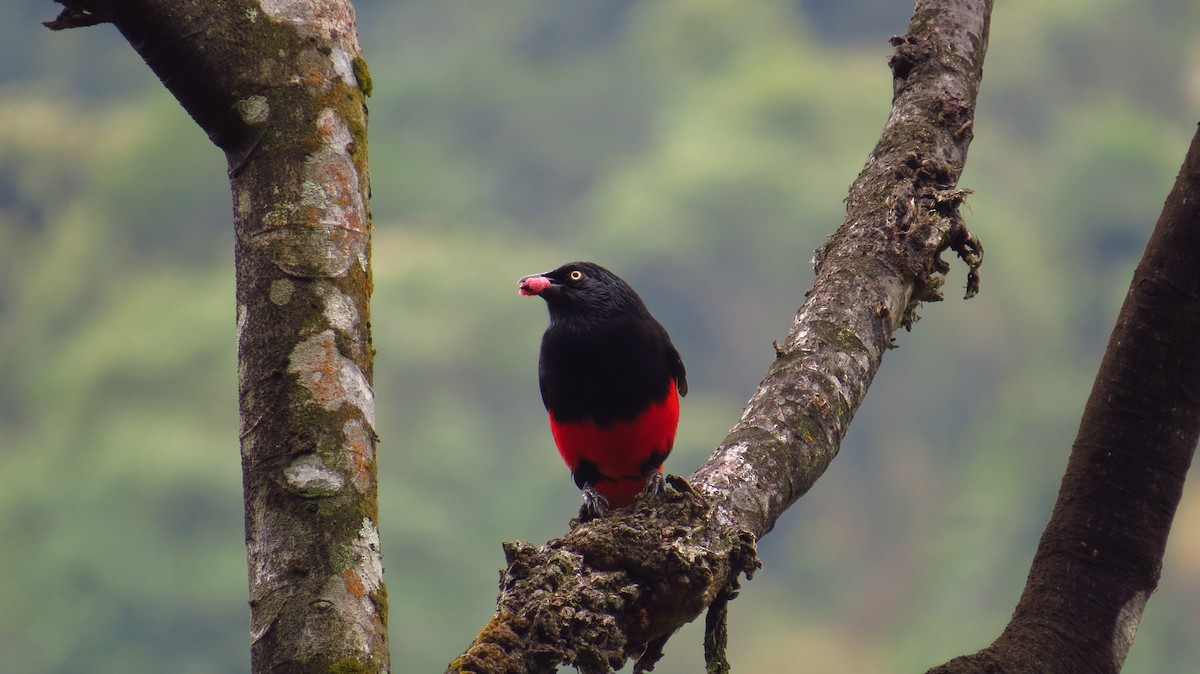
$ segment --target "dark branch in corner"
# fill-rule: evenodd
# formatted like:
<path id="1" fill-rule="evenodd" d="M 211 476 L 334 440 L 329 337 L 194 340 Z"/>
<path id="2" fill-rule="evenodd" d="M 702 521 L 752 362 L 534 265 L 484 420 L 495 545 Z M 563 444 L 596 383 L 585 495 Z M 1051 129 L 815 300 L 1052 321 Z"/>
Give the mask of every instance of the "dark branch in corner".
<path id="1" fill-rule="evenodd" d="M 1200 169 L 1200 135 L 1198 131 L 1137 268 L 1089 397 L 1053 512 L 1036 551 L 1024 592 L 1009 624 L 992 646 L 931 670 L 931 674 L 976 674 L 999 671 L 1116 674 L 1122 667 L 1149 596 L 1156 590 L 1170 527 L 1200 435 L 1200 356 L 1195 347 L 1195 336 L 1200 333 Z"/>

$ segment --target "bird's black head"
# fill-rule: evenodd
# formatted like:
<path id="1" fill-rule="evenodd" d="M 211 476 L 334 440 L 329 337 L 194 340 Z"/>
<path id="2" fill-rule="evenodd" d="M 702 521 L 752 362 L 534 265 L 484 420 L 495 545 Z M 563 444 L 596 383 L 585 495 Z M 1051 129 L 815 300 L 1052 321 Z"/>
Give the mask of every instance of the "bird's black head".
<path id="1" fill-rule="evenodd" d="M 575 261 L 563 265 L 549 272 L 526 276 L 519 280 L 519 291 L 521 295 L 538 295 L 546 301 L 552 320 L 578 316 L 590 320 L 601 320 L 631 313 L 643 313 L 647 311 L 640 297 L 625 281 L 601 266 L 591 262 Z"/>

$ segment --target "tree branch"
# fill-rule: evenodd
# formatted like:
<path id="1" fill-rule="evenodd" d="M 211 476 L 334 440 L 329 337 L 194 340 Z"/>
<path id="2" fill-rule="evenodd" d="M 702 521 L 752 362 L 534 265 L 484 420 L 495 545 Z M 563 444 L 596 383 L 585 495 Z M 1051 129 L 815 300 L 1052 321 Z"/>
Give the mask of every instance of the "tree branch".
<path id="1" fill-rule="evenodd" d="M 1200 356 L 1196 349 L 1196 335 L 1200 334 L 1200 158 L 1200 134 L 1198 130 L 1141 259 L 1113 331 L 1082 418 L 1053 513 L 1037 548 L 1023 595 L 1006 630 L 990 647 L 930 671 L 939 674 L 1015 671 L 1119 673 L 1134 638 L 1146 602 L 1157 586 L 1167 537 L 1200 434 Z"/>
<path id="2" fill-rule="evenodd" d="M 585 672 L 604 672 L 644 653 L 639 669 L 646 669 L 667 637 L 719 598 L 728 598 L 739 575 L 757 568 L 753 542 L 770 530 L 781 513 L 810 488 L 832 460 L 898 326 L 912 327 L 919 302 L 941 299 L 938 290 L 948 266 L 939 256 L 950 248 L 969 264 L 967 296 L 977 291 L 982 247 L 966 228 L 958 211 L 965 193 L 956 188 L 970 141 L 992 4 L 990 0 L 918 0 L 907 36 L 895 38 L 893 114 L 847 199 L 847 218 L 816 255 L 817 278 L 766 376 L 727 439 L 687 483 L 676 481 L 678 491 L 651 503 L 640 501 L 632 512 L 589 522 L 537 549 L 525 544 L 508 544 L 497 613 L 464 654 L 451 663 L 447 671 L 484 673 L 551 672 L 556 663 L 573 664 Z M 720 669 L 720 653 L 710 658 L 710 669 Z M 710 625 L 710 636 L 719 641 L 720 625 Z"/>
<path id="3" fill-rule="evenodd" d="M 111 21 L 226 156 L 233 193 L 236 242 L 238 362 L 251 618 L 253 672 L 387 671 L 386 595 L 378 537 L 372 359 L 368 302 L 371 288 L 365 98 L 370 86 L 349 0 L 226 0 L 68 0 L 53 29 Z"/>
<path id="4" fill-rule="evenodd" d="M 968 297 L 976 292 L 982 247 L 966 228 L 958 211 L 966 193 L 954 187 L 965 163 L 986 48 L 991 1 L 975 0 L 964 2 L 918 1 L 907 35 L 891 39 L 897 49 L 890 62 L 894 75 L 894 107 L 880 139 L 848 195 L 846 220 L 815 255 L 818 275 L 783 344 L 777 345 L 775 361 L 728 438 L 696 473 L 692 482 L 717 501 L 722 520 L 760 536 L 769 531 L 780 514 L 813 485 L 835 456 L 897 327 L 913 325 L 918 302 L 941 299 L 938 289 L 948 268 L 939 255 L 949 247 L 969 263 Z"/>

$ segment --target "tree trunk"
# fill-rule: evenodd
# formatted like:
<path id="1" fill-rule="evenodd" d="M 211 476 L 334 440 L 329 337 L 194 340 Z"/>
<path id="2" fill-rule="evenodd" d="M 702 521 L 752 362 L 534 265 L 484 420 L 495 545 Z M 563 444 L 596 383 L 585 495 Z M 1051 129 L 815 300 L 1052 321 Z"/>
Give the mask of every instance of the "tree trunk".
<path id="1" fill-rule="evenodd" d="M 388 671 L 387 606 L 378 536 L 372 359 L 368 303 L 371 287 L 365 96 L 370 88 L 350 2 L 334 0 L 236 0 L 218 3 L 201 0 L 69 0 L 51 29 L 113 22 L 227 158 L 233 195 L 236 242 L 238 368 L 251 616 L 252 668 L 254 672 Z"/>
<path id="2" fill-rule="evenodd" d="M 898 326 L 912 326 L 919 302 L 940 299 L 938 290 L 948 266 L 939 256 L 950 248 L 969 263 L 967 296 L 977 291 L 981 245 L 967 230 L 958 212 L 965 193 L 956 189 L 969 146 L 992 4 L 989 0 L 918 0 L 907 36 L 893 38 L 894 108 L 880 140 L 847 197 L 847 218 L 816 256 L 818 276 L 766 376 L 727 439 L 687 483 L 676 479 L 677 492 L 638 502 L 632 512 L 589 522 L 539 548 L 521 543 L 505 545 L 508 567 L 503 574 L 497 614 L 447 671 L 484 673 L 553 672 L 557 663 L 571 664 L 586 672 L 604 672 L 638 656 L 637 672 L 652 667 L 666 638 L 711 605 L 706 650 L 710 671 L 726 671 L 722 651 L 724 605 L 734 595 L 739 575 L 756 569 L 755 540 L 768 532 L 778 517 L 815 482 L 832 460 Z"/>
<path id="3" fill-rule="evenodd" d="M 991 647 L 931 670 L 931 674 L 1022 672 L 1113 674 L 1121 670 L 1149 596 L 1156 590 L 1168 533 L 1200 435 L 1200 356 L 1195 343 L 1200 331 L 1200 131 L 1194 137 L 1176 181 L 1135 273 L 1089 397 L 1053 513 L 1039 543 L 1022 597 L 1007 628 Z"/>

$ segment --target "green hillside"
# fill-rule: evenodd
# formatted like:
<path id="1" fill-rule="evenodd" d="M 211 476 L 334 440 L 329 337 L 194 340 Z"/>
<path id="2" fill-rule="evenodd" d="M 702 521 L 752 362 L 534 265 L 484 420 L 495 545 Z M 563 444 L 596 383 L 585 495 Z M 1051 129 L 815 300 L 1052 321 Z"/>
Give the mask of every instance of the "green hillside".
<path id="1" fill-rule="evenodd" d="M 498 3 L 357 1 L 356 5 L 372 80 L 370 153 L 374 196 L 375 332 L 381 516 L 395 673 L 441 671 L 491 614 L 505 538 L 540 542 L 563 532 L 579 497 L 551 442 L 537 390 L 535 360 L 546 309 L 516 294 L 516 278 L 573 259 L 595 259 L 630 280 L 671 333 L 687 364 L 690 389 L 669 471 L 687 475 L 722 440 L 772 359 L 771 340 L 783 336 L 811 278 L 810 254 L 841 221 L 846 193 L 890 111 L 889 35 L 903 33 L 911 4 L 865 0 L 586 2 L 520 0 Z M 986 247 L 982 294 L 967 303 L 958 298 L 966 270 L 954 264 L 945 303 L 925 307 L 914 332 L 899 335 L 833 467 L 760 544 L 765 567 L 731 606 L 730 658 L 738 672 L 912 673 L 987 644 L 1008 620 L 1051 505 L 1091 380 L 1137 258 L 1182 159 L 1200 109 L 1200 8 L 1191 2 L 1064 2 L 997 4 L 971 155 L 961 186 L 974 190 L 965 216 Z M 223 158 L 111 26 L 52 33 L 39 26 L 59 8 L 46 0 L 11 0 L 0 12 L 0 290 L 0 670 L 33 673 L 246 672 L 249 665 L 237 410 L 231 212 Z M 1160 591 L 1150 603 L 1125 671 L 1142 674 L 1189 672 L 1200 657 L 1200 499 L 1193 484 L 1181 505 Z M 700 632 L 693 627 L 672 641 L 657 672 L 679 674 L 701 670 Z"/>

